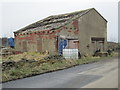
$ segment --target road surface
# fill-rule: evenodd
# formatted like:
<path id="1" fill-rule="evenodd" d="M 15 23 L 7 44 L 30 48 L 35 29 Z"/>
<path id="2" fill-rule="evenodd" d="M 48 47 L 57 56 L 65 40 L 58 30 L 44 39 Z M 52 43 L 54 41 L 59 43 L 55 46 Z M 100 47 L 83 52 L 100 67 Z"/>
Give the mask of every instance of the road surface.
<path id="1" fill-rule="evenodd" d="M 87 64 L 77 66 L 67 69 L 54 72 L 50 73 L 48 73 L 31 77 L 17 80 L 4 83 L 2 85 L 3 88 L 118 88 L 118 59 L 116 58 L 112 58 L 114 59 L 104 60 L 98 62 Z"/>

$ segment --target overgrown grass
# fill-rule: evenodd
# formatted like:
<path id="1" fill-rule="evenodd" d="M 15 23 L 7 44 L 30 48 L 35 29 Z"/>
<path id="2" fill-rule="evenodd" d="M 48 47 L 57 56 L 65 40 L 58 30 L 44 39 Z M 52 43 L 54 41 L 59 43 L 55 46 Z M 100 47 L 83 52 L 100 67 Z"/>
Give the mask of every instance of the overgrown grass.
<path id="1" fill-rule="evenodd" d="M 112 58 L 110 57 L 119 55 L 117 53 L 113 53 L 111 56 L 105 57 L 86 57 L 81 59 L 75 60 L 50 60 L 46 62 L 42 63 L 37 62 L 29 63 L 24 63 L 24 65 L 18 65 L 17 67 L 13 67 L 9 69 L 2 72 L 2 82 L 4 82 L 8 81 L 22 78 L 35 75 L 41 74 L 47 72 L 49 72 L 57 70 L 66 68 L 81 64 L 87 64 L 91 62 L 95 62 L 101 60 L 103 60 L 107 58 Z"/>
<path id="2" fill-rule="evenodd" d="M 16 55 L 13 55 L 2 57 L 2 60 L 5 61 L 9 60 L 10 61 L 11 60 L 18 61 L 22 59 L 23 58 L 29 60 L 40 60 L 49 55 L 47 53 L 43 53 L 31 52 L 24 52 L 24 53 Z"/>

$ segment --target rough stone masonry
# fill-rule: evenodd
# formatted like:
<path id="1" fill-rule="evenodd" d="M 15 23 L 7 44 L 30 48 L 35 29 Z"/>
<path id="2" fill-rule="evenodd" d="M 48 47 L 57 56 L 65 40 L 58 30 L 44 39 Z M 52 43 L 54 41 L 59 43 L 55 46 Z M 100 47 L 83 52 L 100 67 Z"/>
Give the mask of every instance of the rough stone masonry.
<path id="1" fill-rule="evenodd" d="M 81 55 L 87 56 L 88 55 L 93 55 L 95 51 L 99 49 L 103 52 L 106 51 L 107 41 L 107 21 L 96 9 L 92 8 L 84 10 L 70 13 L 65 14 L 50 16 L 46 18 L 36 22 L 21 29 L 15 32 L 14 31 L 15 39 L 15 47 L 18 51 L 25 52 L 32 52 L 34 51 L 39 52 L 43 52 L 48 51 L 50 55 L 58 54 L 62 54 L 62 49 L 66 48 L 71 49 L 78 49 Z"/>

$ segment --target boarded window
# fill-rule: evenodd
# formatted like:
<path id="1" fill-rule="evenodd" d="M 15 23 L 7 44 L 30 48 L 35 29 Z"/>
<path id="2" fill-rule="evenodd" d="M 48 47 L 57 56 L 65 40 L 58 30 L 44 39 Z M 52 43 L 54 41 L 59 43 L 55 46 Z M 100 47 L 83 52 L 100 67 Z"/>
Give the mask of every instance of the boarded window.
<path id="1" fill-rule="evenodd" d="M 94 47 L 94 51 L 96 51 L 97 49 L 101 49 L 99 50 L 104 51 L 104 42 L 105 38 L 93 37 L 91 38 L 91 42 L 92 42 Z M 93 44 L 93 42 L 94 42 L 94 43 Z"/>
<path id="2" fill-rule="evenodd" d="M 21 51 L 26 52 L 27 52 L 27 42 L 25 41 L 23 41 L 23 50 Z"/>
<path id="3" fill-rule="evenodd" d="M 78 49 L 79 47 L 79 41 L 77 40 L 68 40 L 68 48 L 71 49 Z"/>
<path id="4" fill-rule="evenodd" d="M 37 39 L 37 50 L 38 52 L 42 52 L 42 39 L 41 37 L 38 41 Z"/>

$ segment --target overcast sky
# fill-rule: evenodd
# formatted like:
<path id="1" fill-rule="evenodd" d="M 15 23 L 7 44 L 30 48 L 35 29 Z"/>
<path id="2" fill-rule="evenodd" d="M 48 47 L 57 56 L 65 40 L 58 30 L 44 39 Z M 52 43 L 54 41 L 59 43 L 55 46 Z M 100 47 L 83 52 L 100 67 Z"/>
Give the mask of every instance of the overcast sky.
<path id="1" fill-rule="evenodd" d="M 107 0 L 109 1 L 101 0 L 38 0 L 40 1 L 34 0 L 17 0 L 19 1 L 9 0 L 11 1 L 3 0 L 5 1 L 1 1 L 0 6 L 1 11 L 0 14 L 1 15 L 0 20 L 0 27 L 1 33 L 0 31 L 0 36 L 5 37 L 14 37 L 13 32 L 18 30 L 28 25 L 44 18 L 51 15 L 55 15 L 59 14 L 72 12 L 86 9 L 91 8 L 95 8 L 108 22 L 108 26 L 107 31 L 108 31 L 107 35 L 108 37 L 108 41 L 118 41 L 118 0 L 111 0 L 113 1 Z"/>

